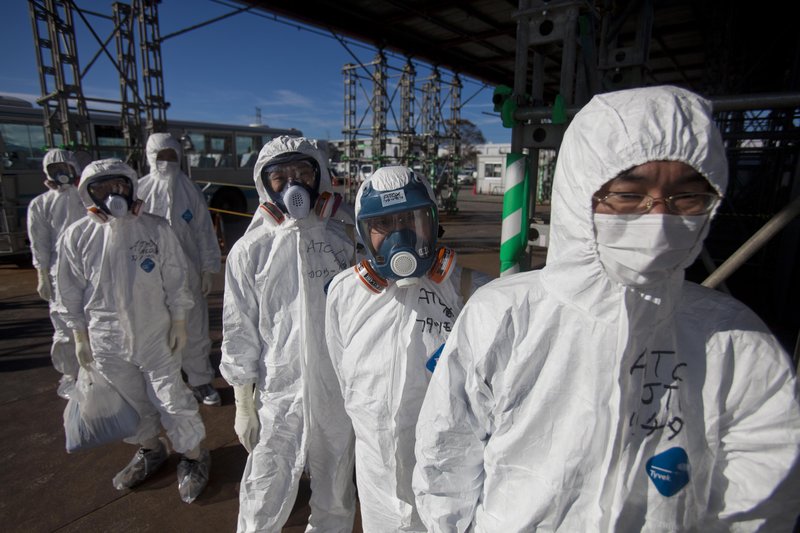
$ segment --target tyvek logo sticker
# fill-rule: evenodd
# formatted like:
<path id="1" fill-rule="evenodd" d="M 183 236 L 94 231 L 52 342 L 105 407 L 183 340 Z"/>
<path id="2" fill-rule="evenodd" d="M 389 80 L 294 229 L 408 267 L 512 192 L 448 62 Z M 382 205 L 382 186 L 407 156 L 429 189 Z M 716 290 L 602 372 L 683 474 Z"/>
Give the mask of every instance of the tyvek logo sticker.
<path id="1" fill-rule="evenodd" d="M 191 221 L 193 219 L 193 215 L 191 211 L 188 208 L 181 216 L 187 223 Z"/>
<path id="2" fill-rule="evenodd" d="M 392 205 L 400 203 L 405 203 L 406 199 L 404 191 L 401 189 L 397 190 L 383 193 L 380 196 L 382 207 L 386 207 Z"/>
<path id="3" fill-rule="evenodd" d="M 647 474 L 660 494 L 664 496 L 669 497 L 677 493 L 689 482 L 690 472 L 690 468 L 687 455 L 684 449 L 679 447 L 674 447 L 652 457 L 646 464 L 646 470 Z"/>
<path id="4" fill-rule="evenodd" d="M 430 372 L 434 372 L 437 363 L 445 345 L 444 346 L 444 342 L 431 356 L 427 362 L 426 367 Z"/>
<path id="5" fill-rule="evenodd" d="M 155 264 L 153 260 L 149 258 L 147 258 L 140 263 L 140 267 L 146 272 L 151 272 L 155 266 Z"/>

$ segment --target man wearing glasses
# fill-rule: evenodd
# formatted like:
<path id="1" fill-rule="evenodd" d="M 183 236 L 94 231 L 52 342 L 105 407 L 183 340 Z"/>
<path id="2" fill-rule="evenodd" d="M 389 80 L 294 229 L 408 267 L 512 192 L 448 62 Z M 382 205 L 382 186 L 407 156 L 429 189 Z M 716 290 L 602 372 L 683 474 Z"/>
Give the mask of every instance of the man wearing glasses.
<path id="1" fill-rule="evenodd" d="M 691 92 L 673 87 L 654 87 L 598 95 L 576 116 L 565 135 L 556 169 L 552 201 L 551 243 L 545 269 L 504 278 L 479 290 L 463 310 L 447 342 L 427 392 L 418 423 L 414 485 L 419 512 L 429 531 L 753 531 L 791 531 L 796 519 L 800 420 L 795 376 L 788 357 L 765 326 L 748 308 L 730 297 L 685 281 L 684 271 L 697 257 L 728 180 L 723 141 L 713 122 L 709 103 Z"/>

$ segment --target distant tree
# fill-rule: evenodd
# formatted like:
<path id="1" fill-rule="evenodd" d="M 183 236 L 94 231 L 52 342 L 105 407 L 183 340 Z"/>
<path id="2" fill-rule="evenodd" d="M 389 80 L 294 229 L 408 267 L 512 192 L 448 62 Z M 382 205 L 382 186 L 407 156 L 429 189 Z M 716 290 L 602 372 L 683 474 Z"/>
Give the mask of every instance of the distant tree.
<path id="1" fill-rule="evenodd" d="M 486 140 L 481 130 L 473 123 L 470 120 L 464 119 L 459 120 L 459 129 L 462 145 L 468 144 L 468 145 L 473 146 L 486 143 Z"/>
<path id="2" fill-rule="evenodd" d="M 485 144 L 486 140 L 480 128 L 468 119 L 460 119 L 458 122 L 458 130 L 460 137 L 460 146 L 461 166 L 475 166 L 477 161 L 477 154 L 476 145 Z M 453 122 L 447 121 L 449 126 Z"/>

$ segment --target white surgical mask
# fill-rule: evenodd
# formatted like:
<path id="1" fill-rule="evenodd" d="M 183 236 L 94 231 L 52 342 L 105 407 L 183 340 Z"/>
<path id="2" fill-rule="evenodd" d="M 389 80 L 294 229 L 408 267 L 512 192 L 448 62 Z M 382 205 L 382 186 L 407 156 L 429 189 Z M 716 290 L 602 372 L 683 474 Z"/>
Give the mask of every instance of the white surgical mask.
<path id="1" fill-rule="evenodd" d="M 695 246 L 704 235 L 703 231 L 709 219 L 708 215 L 684 216 L 666 214 L 622 215 L 594 214 L 594 223 L 600 260 L 609 276 L 614 280 L 625 285 L 643 287 L 666 279 L 679 269 L 685 268 L 693 253 Z"/>
<path id="2" fill-rule="evenodd" d="M 309 214 L 311 206 L 311 199 L 309 191 L 304 187 L 299 185 L 291 184 L 284 189 L 281 195 L 282 200 L 286 208 L 288 215 L 296 219 L 300 219 L 305 218 Z"/>
<path id="3" fill-rule="evenodd" d="M 120 195 L 110 194 L 104 203 L 113 217 L 121 217 L 128 213 L 129 207 L 127 199 Z"/>
<path id="4" fill-rule="evenodd" d="M 177 162 L 170 161 L 166 161 L 156 160 L 156 171 L 158 174 L 168 178 L 172 178 L 178 174 L 180 168 Z"/>

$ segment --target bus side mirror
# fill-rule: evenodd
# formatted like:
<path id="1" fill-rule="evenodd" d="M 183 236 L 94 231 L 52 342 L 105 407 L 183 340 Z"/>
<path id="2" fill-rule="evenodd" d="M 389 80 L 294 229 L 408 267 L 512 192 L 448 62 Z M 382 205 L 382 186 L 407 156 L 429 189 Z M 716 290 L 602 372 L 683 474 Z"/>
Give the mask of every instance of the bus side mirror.
<path id="1" fill-rule="evenodd" d="M 187 134 L 185 134 L 179 138 L 184 153 L 194 152 L 195 150 L 193 143 L 190 136 Z"/>

